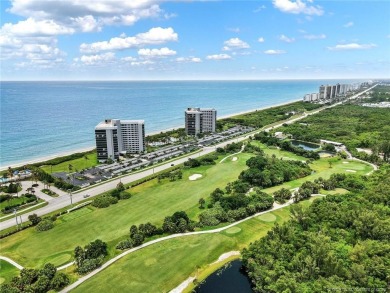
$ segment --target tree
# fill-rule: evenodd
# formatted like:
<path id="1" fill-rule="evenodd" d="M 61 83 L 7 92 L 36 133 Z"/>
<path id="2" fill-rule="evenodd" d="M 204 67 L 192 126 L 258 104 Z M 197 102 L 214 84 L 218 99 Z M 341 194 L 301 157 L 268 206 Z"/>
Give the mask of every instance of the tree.
<path id="1" fill-rule="evenodd" d="M 138 229 L 136 225 L 132 225 L 130 228 L 130 238 L 132 238 L 134 234 L 138 233 Z"/>
<path id="2" fill-rule="evenodd" d="M 20 182 L 16 181 L 14 184 L 16 189 L 17 197 L 18 197 L 19 188 L 22 188 L 22 184 Z"/>
<path id="3" fill-rule="evenodd" d="M 205 200 L 202 198 L 200 198 L 199 201 L 200 208 L 203 209 L 204 208 Z"/>
<path id="4" fill-rule="evenodd" d="M 69 278 L 65 274 L 61 272 L 57 272 L 51 281 L 50 286 L 53 289 L 57 291 L 58 291 L 62 288 L 68 285 L 70 282 Z"/>
<path id="5" fill-rule="evenodd" d="M 85 156 L 83 157 L 86 163 L 85 169 L 86 167 L 87 169 L 87 163 L 89 159 L 87 155 L 83 155 Z"/>
<path id="6" fill-rule="evenodd" d="M 220 188 L 216 188 L 210 195 L 211 199 L 211 202 L 214 203 L 218 202 L 223 197 L 224 193 Z"/>
<path id="7" fill-rule="evenodd" d="M 31 224 L 35 226 L 36 225 L 42 220 L 41 218 L 36 215 L 38 214 L 31 214 L 33 215 L 29 215 L 28 218 L 28 219 L 31 223 Z"/>
<path id="8" fill-rule="evenodd" d="M 275 192 L 274 193 L 274 197 L 275 201 L 276 201 L 282 204 L 284 203 L 291 198 L 292 194 L 290 190 L 283 188 Z"/>
<path id="9" fill-rule="evenodd" d="M 125 190 L 125 186 L 124 185 L 121 181 L 117 184 L 116 189 L 120 192 Z"/>
<path id="10" fill-rule="evenodd" d="M 144 240 L 144 235 L 141 233 L 135 233 L 131 238 L 133 242 L 133 243 L 134 246 L 138 246 L 142 244 Z"/>
<path id="11" fill-rule="evenodd" d="M 101 240 L 100 239 L 94 240 L 96 241 L 91 242 L 85 246 L 85 257 L 88 259 L 98 258 L 100 256 L 106 256 L 107 254 L 107 244 Z"/>

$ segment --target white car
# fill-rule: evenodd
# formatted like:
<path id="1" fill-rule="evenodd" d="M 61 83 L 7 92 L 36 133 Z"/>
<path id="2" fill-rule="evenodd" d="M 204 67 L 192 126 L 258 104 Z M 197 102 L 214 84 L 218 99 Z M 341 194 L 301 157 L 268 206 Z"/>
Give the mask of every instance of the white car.
<path id="1" fill-rule="evenodd" d="M 87 194 L 86 194 L 82 197 L 87 198 L 91 195 Z"/>

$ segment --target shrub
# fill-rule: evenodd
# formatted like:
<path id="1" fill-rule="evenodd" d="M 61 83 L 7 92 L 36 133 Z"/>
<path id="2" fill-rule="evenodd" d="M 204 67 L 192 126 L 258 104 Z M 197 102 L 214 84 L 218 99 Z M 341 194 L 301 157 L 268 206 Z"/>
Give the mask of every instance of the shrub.
<path id="1" fill-rule="evenodd" d="M 134 247 L 133 246 L 133 241 L 131 239 L 128 239 L 121 241 L 117 244 L 116 249 L 123 250 L 130 248 Z"/>
<path id="2" fill-rule="evenodd" d="M 131 194 L 127 192 L 122 191 L 121 193 L 120 191 L 119 198 L 121 200 L 129 199 L 131 196 Z"/>
<path id="3" fill-rule="evenodd" d="M 28 219 L 31 223 L 31 224 L 35 226 L 36 225 L 42 220 L 41 218 L 36 215 L 38 214 L 31 214 L 33 215 L 29 215 L 28 218 Z"/>
<path id="4" fill-rule="evenodd" d="M 58 291 L 62 288 L 68 285 L 70 282 L 69 278 L 65 274 L 61 272 L 57 272 L 51 281 L 50 285 L 54 290 Z"/>
<path id="5" fill-rule="evenodd" d="M 85 274 L 101 266 L 101 265 L 103 261 L 103 257 L 98 257 L 100 258 L 92 259 L 85 259 L 80 267 L 79 267 L 75 270 L 80 274 Z"/>
<path id="6" fill-rule="evenodd" d="M 47 219 L 41 221 L 37 224 L 36 229 L 36 230 L 40 232 L 49 230 L 53 228 L 54 226 L 53 222 L 51 220 Z"/>
<path id="7" fill-rule="evenodd" d="M 109 195 L 102 195 L 95 197 L 96 198 L 92 201 L 91 205 L 98 208 L 105 208 L 111 205 L 112 204 L 116 204 L 118 201 L 118 199 Z"/>

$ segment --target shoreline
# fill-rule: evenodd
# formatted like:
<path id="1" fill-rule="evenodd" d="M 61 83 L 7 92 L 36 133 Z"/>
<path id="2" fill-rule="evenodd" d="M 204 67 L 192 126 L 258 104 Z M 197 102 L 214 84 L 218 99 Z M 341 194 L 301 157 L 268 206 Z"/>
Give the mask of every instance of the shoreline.
<path id="1" fill-rule="evenodd" d="M 17 162 L 11 163 L 6 166 L 0 165 L 0 171 L 7 170 L 8 167 L 15 168 L 30 164 L 38 163 L 65 156 L 83 152 L 92 151 L 96 146 L 89 146 L 91 147 L 86 147 L 78 149 L 66 151 L 59 153 L 45 156 L 34 159 L 29 159 L 25 161 L 21 162 Z M 220 120 L 229 118 L 240 115 L 247 114 L 254 112 L 271 108 L 276 107 L 282 106 L 301 101 L 303 99 L 297 99 L 291 100 L 286 102 L 280 103 L 274 105 L 266 106 L 249 110 L 243 111 L 236 113 L 225 115 L 216 119 Z M 181 128 L 183 128 L 183 125 L 174 127 L 158 131 L 154 131 L 146 134 L 148 136 L 159 134 L 162 132 L 165 132 Z"/>

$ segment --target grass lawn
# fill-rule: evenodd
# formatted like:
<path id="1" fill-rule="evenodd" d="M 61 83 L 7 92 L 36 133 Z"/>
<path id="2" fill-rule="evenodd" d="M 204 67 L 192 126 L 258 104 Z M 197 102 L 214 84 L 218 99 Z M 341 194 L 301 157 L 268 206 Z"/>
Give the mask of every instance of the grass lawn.
<path id="1" fill-rule="evenodd" d="M 18 269 L 11 264 L 3 260 L 0 260 L 0 284 L 7 282 L 5 283 L 7 283 L 11 281 L 13 277 L 18 276 L 19 276 L 19 269 Z"/>
<path id="2" fill-rule="evenodd" d="M 242 170 L 246 168 L 245 162 L 252 155 L 248 154 L 239 154 L 237 161 L 226 160 L 221 164 L 183 170 L 183 179 L 171 182 L 167 178 L 162 184 L 154 180 L 130 189 L 133 195 L 130 199 L 122 201 L 105 209 L 98 209 L 91 207 L 83 208 L 57 220 L 55 226 L 52 230 L 39 233 L 34 229 L 25 230 L 0 240 L 0 253 L 15 260 L 25 267 L 40 267 L 45 263 L 50 262 L 57 266 L 71 261 L 74 248 L 78 245 L 84 245 L 96 239 L 101 239 L 109 244 L 110 248 L 115 247 L 121 238 L 127 235 L 131 225 L 145 223 L 149 221 L 154 224 L 161 225 L 165 216 L 181 210 L 186 211 L 192 208 L 197 209 L 199 198 L 207 198 L 214 189 L 219 186 L 224 187 L 227 183 L 236 179 Z M 191 181 L 187 178 L 194 173 L 204 175 L 199 180 Z"/>
<path id="3" fill-rule="evenodd" d="M 275 222 L 266 222 L 256 218 L 251 219 L 240 224 L 235 227 L 236 233 L 230 233 L 229 229 L 216 234 L 202 235 L 197 235 L 168 240 L 135 252 L 126 256 L 100 273 L 85 282 L 74 290 L 72 292 L 153 292 L 167 292 L 177 286 L 190 276 L 196 275 L 199 281 L 207 276 L 201 273 L 207 269 L 208 265 L 216 261 L 221 254 L 235 250 L 241 250 L 248 245 L 263 236 L 273 227 L 274 223 L 281 223 L 289 219 L 289 208 L 285 208 L 271 213 L 276 217 Z M 307 201 L 300 204 L 307 205 L 311 203 Z"/>
<path id="4" fill-rule="evenodd" d="M 27 197 L 23 196 L 19 197 L 12 197 L 9 201 L 7 200 L 0 203 L 0 214 L 1 217 L 6 216 L 11 214 L 8 213 L 3 213 L 1 210 L 3 210 L 5 207 L 14 205 L 19 204 L 20 204 L 27 201 Z M 23 207 L 18 207 L 17 210 L 23 209 Z M 35 203 L 28 203 L 33 205 Z"/>
<path id="5" fill-rule="evenodd" d="M 70 163 L 73 167 L 73 171 L 77 170 L 79 171 L 83 169 L 93 167 L 97 165 L 98 165 L 96 152 L 87 155 L 88 160 L 87 161 L 84 157 L 67 161 L 56 165 L 51 166 L 49 165 L 44 165 L 39 168 L 41 168 L 46 172 L 50 174 L 51 172 L 55 173 L 56 172 L 69 172 L 69 171 L 68 167 Z"/>

